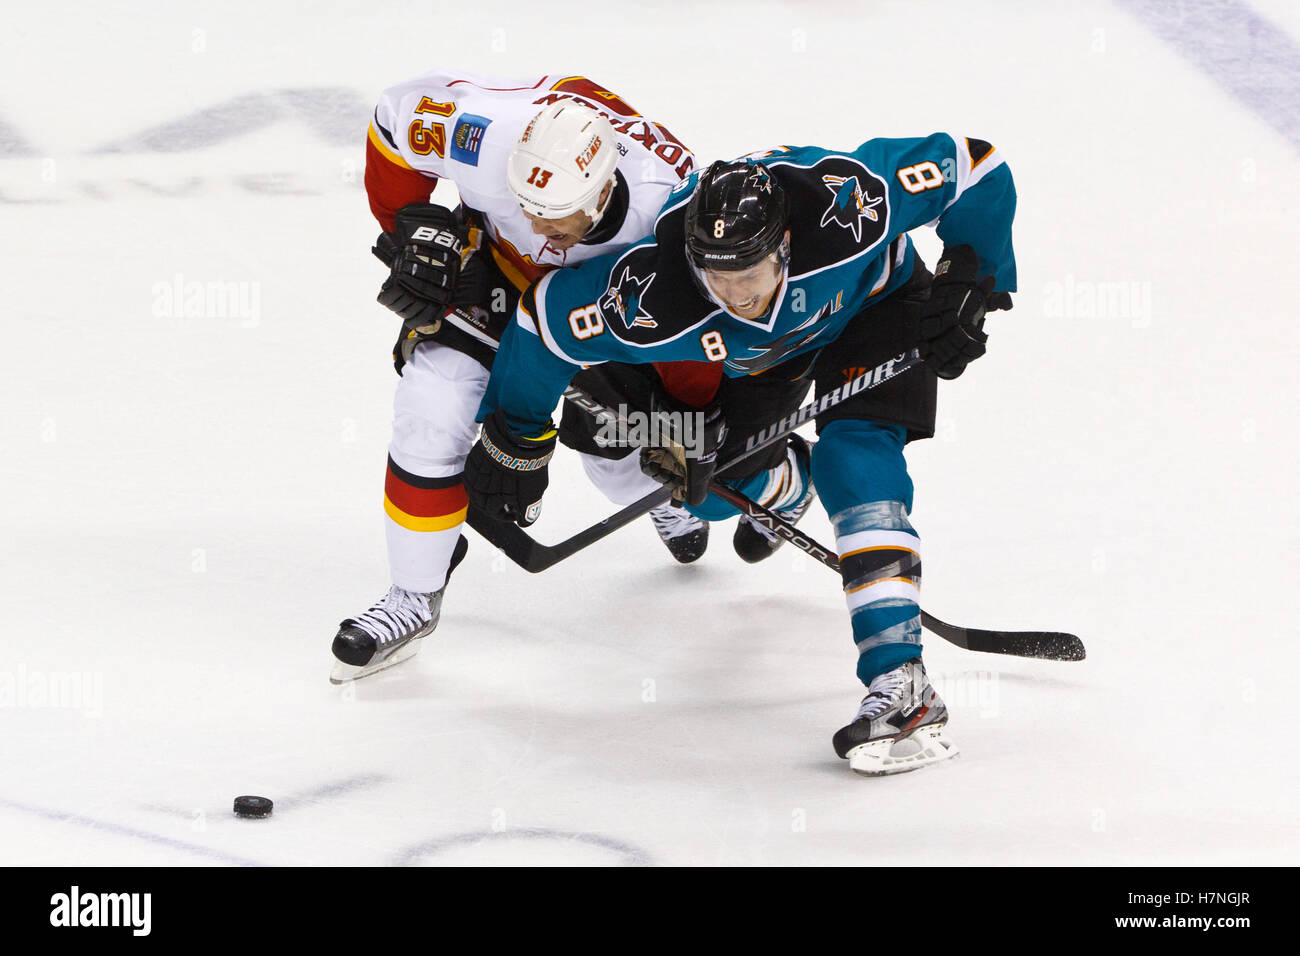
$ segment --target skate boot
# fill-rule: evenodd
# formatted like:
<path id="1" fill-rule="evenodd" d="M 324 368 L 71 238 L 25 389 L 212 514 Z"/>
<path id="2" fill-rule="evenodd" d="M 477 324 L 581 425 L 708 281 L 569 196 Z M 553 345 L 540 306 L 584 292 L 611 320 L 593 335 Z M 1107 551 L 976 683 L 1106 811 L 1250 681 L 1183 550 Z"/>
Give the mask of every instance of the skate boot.
<path id="1" fill-rule="evenodd" d="M 853 721 L 834 735 L 833 745 L 839 757 L 848 759 L 851 770 L 864 775 L 887 775 L 909 771 L 956 756 L 959 749 L 942 733 L 948 717 L 946 707 L 929 681 L 920 657 L 873 679 Z"/>
<path id="2" fill-rule="evenodd" d="M 437 627 L 447 579 L 467 553 L 467 540 L 462 536 L 457 542 L 443 588 L 431 593 L 420 593 L 392 586 L 386 595 L 360 615 L 343 621 L 333 641 L 332 650 L 335 660 L 330 679 L 332 684 L 340 684 L 362 678 L 406 660 L 419 651 L 422 639 Z"/>
<path id="3" fill-rule="evenodd" d="M 780 485 L 773 491 L 765 494 L 759 503 L 768 506 L 767 501 L 779 501 L 798 493 L 797 489 L 802 486 L 803 492 L 791 506 L 775 509 L 775 513 L 791 524 L 797 523 L 816 499 L 816 492 L 811 479 L 810 444 L 798 434 L 791 434 L 783 472 L 779 479 Z M 747 563 L 756 563 L 770 557 L 784 541 L 775 533 L 746 516 L 741 516 L 733 540 L 734 551 Z"/>
<path id="4" fill-rule="evenodd" d="M 693 515 L 684 507 L 674 502 L 657 507 L 649 513 L 660 538 L 677 561 L 684 564 L 693 562 L 703 555 L 707 547 L 709 528 L 709 523 Z"/>

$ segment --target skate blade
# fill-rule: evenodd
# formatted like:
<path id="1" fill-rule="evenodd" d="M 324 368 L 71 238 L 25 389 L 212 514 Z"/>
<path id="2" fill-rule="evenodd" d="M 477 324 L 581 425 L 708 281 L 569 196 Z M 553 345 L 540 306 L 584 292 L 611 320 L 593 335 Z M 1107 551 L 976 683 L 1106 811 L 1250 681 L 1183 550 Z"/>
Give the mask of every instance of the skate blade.
<path id="1" fill-rule="evenodd" d="M 847 753 L 850 769 L 861 775 L 880 776 L 908 772 L 958 756 L 960 752 L 956 745 L 943 734 L 944 724 L 923 726 L 907 737 L 884 739 L 860 745 Z"/>
<path id="2" fill-rule="evenodd" d="M 329 679 L 331 684 L 338 685 L 355 681 L 391 667 L 408 659 L 418 652 L 423 638 L 418 636 L 383 659 L 363 666 L 351 665 L 335 660 Z"/>

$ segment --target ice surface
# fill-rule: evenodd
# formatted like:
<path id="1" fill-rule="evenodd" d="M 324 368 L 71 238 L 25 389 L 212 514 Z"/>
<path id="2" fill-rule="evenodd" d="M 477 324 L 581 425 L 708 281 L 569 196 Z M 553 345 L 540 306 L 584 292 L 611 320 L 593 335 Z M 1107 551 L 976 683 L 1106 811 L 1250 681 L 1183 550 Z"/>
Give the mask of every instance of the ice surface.
<path id="1" fill-rule="evenodd" d="M 117 4 L 8 9 L 0 43 L 0 443 L 0 862 L 23 864 L 573 864 L 1298 863 L 1296 816 L 1294 587 L 1299 174 L 1295 148 L 1117 4 L 638 4 L 565 26 L 539 4 Z M 392 388 L 392 317 L 373 301 L 383 271 L 367 252 L 376 230 L 360 182 L 364 128 L 379 89 L 438 64 L 509 77 L 553 70 L 589 74 L 668 126 L 706 161 L 781 142 L 833 145 L 947 129 L 993 141 L 1011 162 L 1021 197 L 1015 237 L 1022 286 L 1014 312 L 992 317 L 989 355 L 941 393 L 939 435 L 910 452 L 925 552 L 925 605 L 939 617 L 973 626 L 1073 630 L 1087 641 L 1089 661 L 1071 664 L 992 658 L 929 639 L 925 658 L 952 710 L 959 761 L 895 779 L 855 778 L 829 745 L 861 695 L 838 579 L 787 548 L 759 567 L 735 559 L 725 523 L 698 566 L 674 567 L 646 520 L 542 576 L 527 576 L 475 538 L 447 598 L 442 626 L 412 662 L 349 688 L 329 685 L 329 643 L 338 620 L 362 609 L 386 589 L 380 494 Z M 571 456 L 558 455 L 539 536 L 551 541 L 606 512 Z M 235 283 L 237 309 L 168 303 L 176 283 Z M 276 800 L 270 821 L 235 820 L 230 800 L 246 792 Z M 1296 7 L 1273 1 L 1255 8 L 1294 43 L 1300 36 Z M 826 517 L 814 508 L 807 529 L 829 538 Z"/>

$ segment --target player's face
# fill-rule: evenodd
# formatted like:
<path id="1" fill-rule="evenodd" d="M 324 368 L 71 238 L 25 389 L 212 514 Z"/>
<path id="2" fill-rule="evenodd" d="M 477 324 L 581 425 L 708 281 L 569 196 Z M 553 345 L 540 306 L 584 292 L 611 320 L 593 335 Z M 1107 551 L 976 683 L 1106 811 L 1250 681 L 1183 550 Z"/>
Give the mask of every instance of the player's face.
<path id="1" fill-rule="evenodd" d="M 592 219 L 580 210 L 565 217 L 558 219 L 544 219 L 524 211 L 524 215 L 529 219 L 534 233 L 545 237 L 550 245 L 559 250 L 566 250 L 575 246 L 590 229 L 592 224 Z"/>
<path id="2" fill-rule="evenodd" d="M 546 238 L 552 247 L 562 251 L 570 249 L 580 241 L 592 227 L 594 221 L 585 213 L 580 210 L 562 218 L 547 219 L 536 216 L 525 210 L 521 210 L 530 222 L 533 232 Z M 611 194 L 614 185 L 612 181 L 604 186 L 598 200 L 598 209 L 603 209 Z"/>
<path id="3" fill-rule="evenodd" d="M 762 261 L 742 270 L 732 271 L 703 270 L 702 275 L 714 297 L 730 311 L 741 318 L 756 319 L 766 314 L 776 293 L 780 287 L 784 270 L 780 257 L 774 253 Z"/>

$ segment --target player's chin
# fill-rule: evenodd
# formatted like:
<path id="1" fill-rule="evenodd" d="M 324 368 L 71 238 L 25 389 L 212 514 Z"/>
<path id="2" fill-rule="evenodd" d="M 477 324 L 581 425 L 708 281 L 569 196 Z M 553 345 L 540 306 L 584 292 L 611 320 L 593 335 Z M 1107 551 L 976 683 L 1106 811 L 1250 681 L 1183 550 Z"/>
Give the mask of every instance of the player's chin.
<path id="1" fill-rule="evenodd" d="M 576 245 L 579 241 L 579 237 L 571 236 L 567 236 L 560 238 L 551 238 L 547 240 L 552 247 L 562 251 L 566 251 Z"/>

